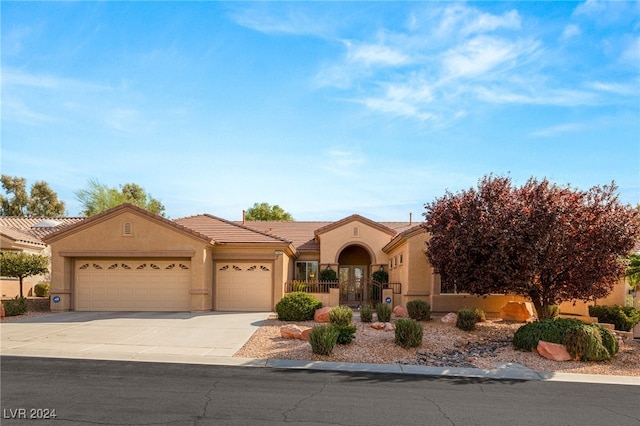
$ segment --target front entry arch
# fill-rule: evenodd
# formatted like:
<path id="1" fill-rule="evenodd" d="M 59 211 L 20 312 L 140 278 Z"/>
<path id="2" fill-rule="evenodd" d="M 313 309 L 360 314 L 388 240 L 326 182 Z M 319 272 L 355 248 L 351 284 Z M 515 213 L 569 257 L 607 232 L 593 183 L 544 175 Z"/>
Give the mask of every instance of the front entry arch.
<path id="1" fill-rule="evenodd" d="M 340 305 L 357 306 L 368 300 L 367 284 L 369 276 L 369 271 L 371 263 L 371 257 L 367 250 L 357 245 L 351 245 L 344 248 L 341 252 L 338 258 L 339 268 L 340 292 Z"/>

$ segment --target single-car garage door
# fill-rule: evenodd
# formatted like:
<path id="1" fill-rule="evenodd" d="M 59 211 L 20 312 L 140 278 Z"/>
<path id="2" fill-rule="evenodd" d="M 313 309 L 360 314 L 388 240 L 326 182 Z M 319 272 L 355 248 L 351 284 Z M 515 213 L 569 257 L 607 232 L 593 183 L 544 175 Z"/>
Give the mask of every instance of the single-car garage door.
<path id="1" fill-rule="evenodd" d="M 272 291 L 273 283 L 271 263 L 249 263 L 237 262 L 235 263 L 218 263 L 216 269 L 216 297 L 215 302 L 216 310 L 225 311 L 272 311 Z"/>
<path id="2" fill-rule="evenodd" d="M 189 260 L 122 259 L 114 260 L 97 260 L 87 259 L 76 261 L 75 282 L 75 310 L 80 311 L 190 311 L 191 268 Z"/>

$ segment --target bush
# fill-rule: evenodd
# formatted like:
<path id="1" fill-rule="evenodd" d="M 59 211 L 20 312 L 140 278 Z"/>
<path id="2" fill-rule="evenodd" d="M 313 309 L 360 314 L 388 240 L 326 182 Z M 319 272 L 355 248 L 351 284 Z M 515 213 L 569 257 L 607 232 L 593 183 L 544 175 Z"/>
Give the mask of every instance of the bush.
<path id="1" fill-rule="evenodd" d="M 412 300 L 414 301 L 409 301 L 406 305 L 409 317 L 417 321 L 425 321 L 430 320 L 431 308 L 429 303 L 425 301 L 421 300 Z"/>
<path id="2" fill-rule="evenodd" d="M 606 305 L 599 305 L 595 306 L 589 306 L 589 315 L 593 317 L 597 317 L 599 322 L 614 324 L 615 330 L 626 331 L 631 331 L 634 326 L 640 321 L 640 309 L 637 309 L 632 306 Z"/>
<path id="3" fill-rule="evenodd" d="M 611 331 L 597 324 L 582 324 L 580 327 L 568 329 L 566 334 L 564 344 L 572 358 L 587 361 L 600 361 L 607 360 L 614 356 L 618 350 L 617 340 Z M 608 337 L 603 339 L 604 335 Z M 606 340 L 607 346 L 604 345 Z"/>
<path id="4" fill-rule="evenodd" d="M 326 269 L 322 270 L 321 270 L 319 275 L 320 281 L 337 281 L 338 279 L 336 271 L 328 267 Z"/>
<path id="5" fill-rule="evenodd" d="M 369 304 L 363 304 L 360 309 L 360 316 L 361 322 L 366 323 L 371 323 L 373 318 L 373 309 L 371 305 Z"/>
<path id="6" fill-rule="evenodd" d="M 576 319 L 560 318 L 549 319 L 532 322 L 522 326 L 514 333 L 513 342 L 514 348 L 526 351 L 530 351 L 536 348 L 540 340 L 552 343 L 564 344 L 564 340 L 567 330 L 580 327 L 583 322 Z"/>
<path id="7" fill-rule="evenodd" d="M 337 331 L 333 325 L 318 325 L 313 327 L 309 335 L 309 340 L 314 354 L 325 355 L 330 355 L 337 341 L 339 334 L 338 329 Z"/>
<path id="8" fill-rule="evenodd" d="M 5 310 L 5 316 L 13 316 L 22 315 L 27 313 L 27 299 L 23 297 L 16 296 L 15 298 L 8 300 L 2 302 L 4 306 Z"/>
<path id="9" fill-rule="evenodd" d="M 615 334 L 609 330 L 597 324 L 588 324 L 576 319 L 557 318 L 537 321 L 522 326 L 515 332 L 513 340 L 514 348 L 529 351 L 537 347 L 539 340 L 565 345 L 570 355 L 575 359 L 587 361 L 598 361 L 610 359 L 618 352 L 619 348 Z"/>
<path id="10" fill-rule="evenodd" d="M 336 306 L 330 310 L 329 315 L 329 323 L 337 325 L 349 325 L 352 323 L 353 313 L 352 309 L 347 306 Z"/>
<path id="11" fill-rule="evenodd" d="M 377 318 L 379 322 L 390 322 L 392 313 L 392 309 L 391 308 L 388 304 L 384 303 L 378 303 L 376 306 L 376 312 Z"/>
<path id="12" fill-rule="evenodd" d="M 34 294 L 38 297 L 48 297 L 49 295 L 50 287 L 50 283 L 46 282 L 42 282 L 37 284 L 34 286 Z"/>
<path id="13" fill-rule="evenodd" d="M 374 281 L 376 281 L 380 283 L 388 283 L 388 274 L 386 271 L 382 270 L 377 270 L 372 273 L 372 277 Z"/>
<path id="14" fill-rule="evenodd" d="M 399 318 L 395 324 L 395 343 L 400 346 L 406 348 L 418 347 L 422 344 L 423 334 L 423 326 L 415 320 L 406 318 Z"/>
<path id="15" fill-rule="evenodd" d="M 278 319 L 284 321 L 305 321 L 313 319 L 314 311 L 322 307 L 322 303 L 317 298 L 310 294 L 302 292 L 294 292 L 286 295 L 277 303 L 275 309 L 278 315 Z"/>
<path id="16" fill-rule="evenodd" d="M 355 337 L 356 327 L 352 325 L 353 312 L 351 308 L 347 306 L 338 306 L 331 309 L 329 313 L 329 322 L 338 332 L 337 344 L 348 344 L 352 342 Z"/>
<path id="17" fill-rule="evenodd" d="M 484 312 L 481 310 L 476 308 L 476 309 L 465 308 L 458 311 L 456 321 L 456 327 L 457 327 L 465 331 L 471 331 L 475 330 L 477 322 L 483 321 L 484 316 Z"/>
<path id="18" fill-rule="evenodd" d="M 309 286 L 307 283 L 299 282 L 293 282 L 292 285 L 292 291 L 295 292 L 306 292 Z"/>

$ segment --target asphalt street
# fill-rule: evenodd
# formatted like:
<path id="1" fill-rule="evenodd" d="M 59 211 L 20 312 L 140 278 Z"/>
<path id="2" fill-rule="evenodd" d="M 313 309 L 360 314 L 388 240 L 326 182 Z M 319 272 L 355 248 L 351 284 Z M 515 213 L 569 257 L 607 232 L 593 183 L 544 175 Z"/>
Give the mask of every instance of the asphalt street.
<path id="1" fill-rule="evenodd" d="M 640 425 L 640 386 L 449 377 L 436 377 L 372 373 L 157 363 L 17 357 L 0 357 L 1 425 L 83 425 L 90 424 L 113 425 L 241 425 L 284 424 L 329 425 L 510 425 Z"/>

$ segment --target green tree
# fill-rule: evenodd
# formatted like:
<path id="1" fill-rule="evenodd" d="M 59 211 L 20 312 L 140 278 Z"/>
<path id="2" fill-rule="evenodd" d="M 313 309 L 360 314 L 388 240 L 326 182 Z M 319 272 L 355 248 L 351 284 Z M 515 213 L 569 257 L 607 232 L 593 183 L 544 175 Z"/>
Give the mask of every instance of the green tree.
<path id="1" fill-rule="evenodd" d="M 0 268 L 2 276 L 15 278 L 19 278 L 20 298 L 23 298 L 23 279 L 30 276 L 38 275 L 47 273 L 49 261 L 47 256 L 20 252 L 2 252 L 0 255 Z"/>
<path id="2" fill-rule="evenodd" d="M 75 192 L 76 198 L 83 206 L 82 214 L 85 216 L 92 216 L 124 203 L 130 203 L 154 213 L 164 216 L 165 207 L 160 201 L 154 198 L 141 187 L 134 183 L 129 183 L 122 185 L 118 188 L 110 187 L 95 180 L 89 180 L 86 188 Z"/>
<path id="3" fill-rule="evenodd" d="M 58 217 L 64 215 L 65 209 L 65 203 L 59 200 L 57 195 L 49 186 L 45 181 L 37 181 L 31 187 L 29 195 L 26 189 L 26 179 L 7 175 L 1 175 L 0 180 L 3 189 L 6 195 L 0 195 L 0 213 L 4 216 L 37 217 Z"/>
<path id="4" fill-rule="evenodd" d="M 640 254 L 636 253 L 632 253 L 628 258 L 628 267 L 624 276 L 628 277 L 630 286 L 631 286 L 632 290 L 637 291 L 640 287 Z"/>
<path id="5" fill-rule="evenodd" d="M 457 291 L 480 295 L 500 293 L 518 294 L 530 298 L 541 318 L 554 311 L 548 308 L 563 301 L 579 300 L 590 301 L 607 296 L 625 272 L 626 264 L 619 259 L 627 256 L 637 246 L 640 236 L 640 210 L 619 203 L 615 184 L 593 187 L 588 192 L 555 185 L 546 180 L 538 181 L 532 178 L 521 188 L 513 187 L 509 178 L 487 176 L 480 181 L 477 189 L 472 188 L 455 195 L 447 192 L 445 196 L 425 206 L 425 229 L 432 235 L 427 245 L 427 255 L 431 263 L 439 272 L 444 283 L 455 283 Z"/>
<path id="6" fill-rule="evenodd" d="M 278 205 L 271 206 L 265 202 L 260 203 L 254 203 L 253 207 L 248 209 L 245 214 L 245 220 L 250 221 L 294 221 L 294 220 L 291 214 L 285 211 Z"/>

